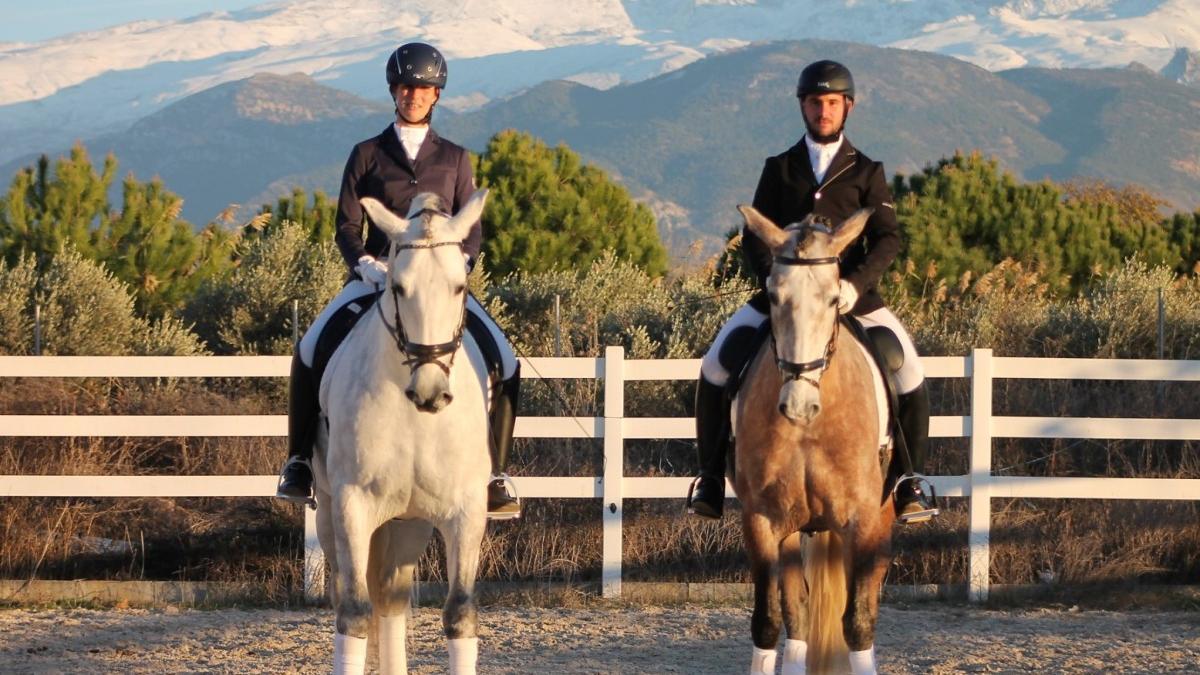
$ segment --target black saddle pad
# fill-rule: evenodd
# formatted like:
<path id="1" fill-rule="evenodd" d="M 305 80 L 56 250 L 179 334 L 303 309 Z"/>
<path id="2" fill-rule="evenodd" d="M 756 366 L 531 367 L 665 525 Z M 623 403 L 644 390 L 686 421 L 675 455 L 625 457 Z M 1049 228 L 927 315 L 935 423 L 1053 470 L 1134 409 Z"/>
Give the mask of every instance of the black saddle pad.
<path id="1" fill-rule="evenodd" d="M 323 328 L 317 340 L 312 367 L 315 382 L 319 383 L 328 364 L 334 353 L 359 320 L 371 310 L 383 291 L 377 291 L 353 299 L 335 311 Z M 466 315 L 466 328 L 479 347 L 492 377 L 498 379 L 501 366 L 501 357 L 498 345 L 482 319 L 468 311 Z"/>
<path id="2" fill-rule="evenodd" d="M 312 367 L 314 377 L 313 381 L 319 383 L 331 357 L 341 343 L 357 323 L 376 303 L 382 291 L 377 291 L 353 299 L 335 311 L 323 328 L 317 340 Z"/>

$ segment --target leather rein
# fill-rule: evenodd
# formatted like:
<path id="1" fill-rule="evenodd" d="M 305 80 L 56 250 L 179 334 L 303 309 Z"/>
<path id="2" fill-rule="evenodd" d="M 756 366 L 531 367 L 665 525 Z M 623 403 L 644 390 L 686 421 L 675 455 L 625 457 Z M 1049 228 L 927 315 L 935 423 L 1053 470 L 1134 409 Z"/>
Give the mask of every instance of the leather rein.
<path id="1" fill-rule="evenodd" d="M 467 293 L 464 288 L 459 321 L 453 337 L 450 341 L 438 344 L 425 344 L 415 342 L 409 339 L 399 313 L 399 302 L 400 294 L 399 285 L 393 281 L 389 270 L 388 286 L 393 297 L 394 317 L 395 326 L 389 325 L 382 308 L 382 302 L 375 302 L 381 320 L 393 338 L 398 349 L 408 357 L 402 362 L 413 370 L 425 364 L 435 364 L 448 375 L 453 364 L 455 355 L 462 341 L 465 324 Z M 434 242 L 426 240 L 407 244 L 392 244 L 390 258 L 394 261 L 399 250 L 429 249 L 445 246 L 455 246 L 462 250 L 463 244 L 458 241 L 448 241 Z M 444 362 L 440 359 L 446 355 L 450 357 L 448 362 Z"/>
<path id="2" fill-rule="evenodd" d="M 823 373 L 827 369 L 836 350 L 836 344 L 841 323 L 838 315 L 835 311 L 834 324 L 830 339 L 827 343 L 822 357 L 811 361 L 800 363 L 789 361 L 779 358 L 774 336 L 772 331 L 772 345 L 776 355 L 776 362 L 785 382 L 792 380 L 801 380 L 819 389 L 819 379 Z M 792 266 L 811 266 L 833 264 L 838 264 L 840 259 L 836 256 L 813 258 L 806 258 L 777 255 L 773 257 L 774 263 Z M 815 377 L 807 374 L 816 371 Z"/>

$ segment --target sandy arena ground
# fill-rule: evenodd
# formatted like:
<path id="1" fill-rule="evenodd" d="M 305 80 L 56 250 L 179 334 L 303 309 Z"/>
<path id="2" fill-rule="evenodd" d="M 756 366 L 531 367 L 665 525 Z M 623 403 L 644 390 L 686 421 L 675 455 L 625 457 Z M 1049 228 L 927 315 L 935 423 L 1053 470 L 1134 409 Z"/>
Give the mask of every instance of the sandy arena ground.
<path id="1" fill-rule="evenodd" d="M 329 672 L 333 618 L 330 610 L 231 610 L 201 611 L 170 609 L 147 610 L 0 610 L 0 673 Z M 1200 613 L 1037 610 L 994 611 L 961 606 L 921 604 L 909 608 L 883 607 L 877 643 L 881 673 L 1035 672 L 1042 673 L 1200 673 Z M 480 673 L 745 673 L 749 662 L 749 609 L 721 607 L 601 607 L 585 608 L 485 607 L 482 611 Z M 441 673 L 445 668 L 439 609 L 417 609 L 410 631 L 409 662 L 411 673 Z"/>

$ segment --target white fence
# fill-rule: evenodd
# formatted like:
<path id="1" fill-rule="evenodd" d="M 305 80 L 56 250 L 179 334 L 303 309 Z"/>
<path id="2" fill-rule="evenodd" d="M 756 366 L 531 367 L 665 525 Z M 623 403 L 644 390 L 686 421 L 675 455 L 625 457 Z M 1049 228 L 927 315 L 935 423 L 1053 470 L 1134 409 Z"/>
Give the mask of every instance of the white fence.
<path id="1" fill-rule="evenodd" d="M 928 378 L 971 378 L 971 402 L 968 416 L 935 416 L 930 423 L 932 437 L 970 437 L 969 469 L 966 475 L 930 477 L 941 497 L 969 497 L 968 568 L 971 599 L 987 599 L 990 561 L 989 545 L 992 497 L 1200 500 L 1200 479 L 1010 477 L 993 475 L 992 438 L 1042 438 L 1200 440 L 1200 419 L 1061 418 L 993 416 L 992 393 L 995 379 L 1030 379 L 1200 381 L 1200 361 L 1010 358 L 993 356 L 990 349 L 976 349 L 967 357 L 923 357 Z M 623 384 L 630 381 L 695 379 L 699 360 L 627 360 L 621 347 L 608 347 L 603 358 L 531 358 L 522 370 L 526 378 L 604 380 L 603 417 L 519 417 L 516 436 L 527 438 L 603 438 L 603 475 L 591 477 L 515 477 L 522 497 L 600 499 L 603 517 L 602 588 L 606 598 L 621 595 L 623 499 L 663 498 L 683 501 L 690 478 L 624 476 L 624 440 L 629 439 L 693 439 L 693 421 L 689 418 L 625 417 Z M 0 436 L 17 437 L 286 436 L 286 416 L 82 416 L 0 415 Z M 33 377 L 287 377 L 290 357 L 0 357 L 0 378 Z M 0 476 L 0 497 L 261 497 L 274 495 L 276 476 L 16 476 Z M 311 511 L 306 511 L 306 591 L 315 595 L 323 585 L 323 565 Z"/>

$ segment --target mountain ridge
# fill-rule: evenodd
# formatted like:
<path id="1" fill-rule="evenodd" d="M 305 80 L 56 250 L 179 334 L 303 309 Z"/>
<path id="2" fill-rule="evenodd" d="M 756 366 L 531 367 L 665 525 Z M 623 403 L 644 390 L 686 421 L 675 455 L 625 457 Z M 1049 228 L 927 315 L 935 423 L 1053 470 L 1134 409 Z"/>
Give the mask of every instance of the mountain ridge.
<path id="1" fill-rule="evenodd" d="M 1122 66 L 1136 60 L 1157 69 L 1168 63 L 1178 48 L 1200 49 L 1200 13 L 1193 0 L 934 0 L 919 3 L 894 0 L 830 0 L 818 4 L 761 0 L 752 3 L 710 0 L 496 0 L 451 4 L 432 0 L 281 0 L 234 12 L 212 12 L 178 21 L 143 21 L 31 43 L 0 43 L 0 162 L 30 152 L 48 151 L 65 128 L 86 137 L 124 130 L 134 121 L 188 95 L 261 72 L 306 73 L 319 81 L 363 97 L 383 96 L 379 73 L 388 52 L 401 42 L 417 38 L 437 43 L 451 60 L 453 73 L 444 106 L 468 111 L 551 79 L 569 79 L 601 88 L 648 79 L 717 53 L 762 40 L 821 38 L 937 52 L 996 70 L 1027 66 Z"/>
<path id="2" fill-rule="evenodd" d="M 439 133 L 479 153 L 493 134 L 508 127 L 526 131 L 551 144 L 565 143 L 587 160 L 611 172 L 657 213 L 663 235 L 677 252 L 697 239 L 714 240 L 737 222 L 731 205 L 750 200 L 765 156 L 785 151 L 804 133 L 794 94 L 795 76 L 807 62 L 834 54 L 855 72 L 859 99 L 846 130 L 851 141 L 871 158 L 883 162 L 890 175 L 914 173 L 957 151 L 981 150 L 1024 179 L 1098 177 L 1115 183 L 1138 182 L 1170 199 L 1180 210 L 1200 207 L 1200 171 L 1191 152 L 1200 136 L 1200 89 L 1172 82 L 1147 69 L 1017 69 L 995 73 L 943 55 L 857 44 L 811 40 L 754 44 L 715 55 L 655 78 L 601 90 L 574 82 L 551 80 L 467 114 L 438 109 L 434 124 Z M 202 224 L 234 202 L 251 211 L 298 186 L 335 194 L 346 157 L 354 143 L 379 133 L 391 122 L 391 106 L 333 89 L 306 76 L 264 75 L 220 86 L 171 105 L 119 134 L 106 135 L 87 142 L 94 157 L 113 149 L 124 169 L 144 179 L 156 174 L 185 198 L 184 218 Z M 0 167 L 7 175 L 33 158 Z"/>

